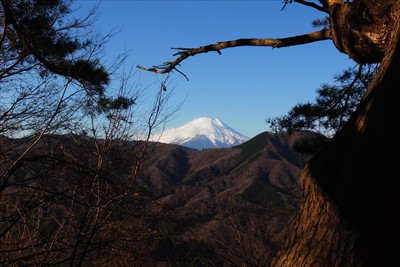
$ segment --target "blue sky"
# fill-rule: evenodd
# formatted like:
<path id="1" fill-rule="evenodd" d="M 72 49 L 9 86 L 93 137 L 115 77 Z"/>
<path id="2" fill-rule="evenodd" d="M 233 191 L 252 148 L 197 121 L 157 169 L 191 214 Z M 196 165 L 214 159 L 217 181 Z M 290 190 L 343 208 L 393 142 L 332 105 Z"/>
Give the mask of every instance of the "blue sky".
<path id="1" fill-rule="evenodd" d="M 170 103 L 171 107 L 182 102 L 182 106 L 167 124 L 165 128 L 178 127 L 193 119 L 204 116 L 217 118 L 244 135 L 251 137 L 268 130 L 265 119 L 286 114 L 292 106 L 300 102 L 313 101 L 316 95 L 315 90 L 323 83 L 331 83 L 334 75 L 349 67 L 355 66 L 354 62 L 335 48 L 330 40 L 299 46 L 276 49 L 268 47 L 241 47 L 222 50 L 222 56 L 215 53 L 201 54 L 183 61 L 179 69 L 188 77 L 189 82 L 180 74 L 176 72 L 170 76 L 169 85 L 174 90 Z M 111 39 L 107 46 L 107 57 L 112 58 L 123 52 L 128 52 L 127 68 L 139 65 L 150 67 L 173 59 L 174 47 L 196 47 L 217 42 L 241 38 L 280 38 L 303 34 L 317 30 L 311 26 L 312 20 L 325 17 L 322 13 L 311 8 L 294 3 L 281 12 L 282 0 L 236 1 L 167 1 L 102 0 L 100 3 L 96 25 L 104 34 L 118 27 L 119 33 Z M 136 81 L 146 88 L 150 98 L 158 88 L 157 83 L 162 77 L 153 73 L 140 71 L 133 76 Z M 98 2 L 81 0 L 76 2 L 82 12 Z"/>

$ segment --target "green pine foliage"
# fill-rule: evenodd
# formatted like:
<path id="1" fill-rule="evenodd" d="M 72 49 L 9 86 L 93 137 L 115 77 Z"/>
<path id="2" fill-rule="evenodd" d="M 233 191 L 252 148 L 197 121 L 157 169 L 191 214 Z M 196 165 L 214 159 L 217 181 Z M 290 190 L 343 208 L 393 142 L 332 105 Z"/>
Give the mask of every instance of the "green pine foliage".
<path id="1" fill-rule="evenodd" d="M 377 65 L 370 65 L 365 67 L 361 65 L 359 69 L 350 68 L 344 71 L 339 75 L 334 76 L 335 79 L 334 84 L 324 84 L 316 91 L 317 96 L 314 102 L 300 103 L 296 105 L 285 115 L 279 117 L 266 119 L 266 123 L 270 126 L 272 130 L 279 132 L 291 132 L 295 130 L 312 130 L 327 135 L 332 135 L 338 131 L 345 123 L 349 118 L 356 108 L 362 97 L 365 93 L 370 82 L 376 70 Z"/>
<path id="2" fill-rule="evenodd" d="M 14 75 L 36 74 L 36 76 L 45 79 L 51 76 L 63 77 L 84 89 L 90 99 L 100 105 L 99 110 L 116 109 L 120 108 L 125 109 L 135 101 L 121 96 L 114 100 L 106 95 L 106 89 L 110 82 L 110 73 L 107 67 L 100 62 L 99 48 L 103 45 L 104 39 L 96 40 L 92 36 L 84 34 L 85 30 L 90 28 L 91 24 L 90 17 L 78 19 L 71 14 L 71 7 L 72 1 L 64 0 L 17 0 L 15 1 L 2 1 L 0 6 L 5 15 L 0 19 L 0 26 L 5 29 L 0 46 L 2 69 L 0 73 L 0 80 L 4 81 Z"/>

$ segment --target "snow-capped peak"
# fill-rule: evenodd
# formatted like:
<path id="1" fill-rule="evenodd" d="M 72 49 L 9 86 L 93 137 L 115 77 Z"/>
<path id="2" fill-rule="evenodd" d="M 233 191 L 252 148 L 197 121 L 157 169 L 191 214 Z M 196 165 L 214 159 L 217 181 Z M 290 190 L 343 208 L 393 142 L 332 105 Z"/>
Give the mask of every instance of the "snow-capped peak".
<path id="1" fill-rule="evenodd" d="M 166 130 L 159 138 L 159 142 L 177 144 L 197 149 L 212 148 L 223 148 L 238 145 L 248 140 L 249 138 L 241 134 L 219 120 L 220 119 L 205 117 L 201 117 L 196 119 L 195 119 L 180 127 Z"/>

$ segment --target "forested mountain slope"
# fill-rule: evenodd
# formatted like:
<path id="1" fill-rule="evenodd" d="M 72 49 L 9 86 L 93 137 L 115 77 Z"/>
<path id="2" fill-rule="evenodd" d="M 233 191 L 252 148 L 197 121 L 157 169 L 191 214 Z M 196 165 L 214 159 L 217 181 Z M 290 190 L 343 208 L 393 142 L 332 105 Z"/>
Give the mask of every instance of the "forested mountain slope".
<path id="1" fill-rule="evenodd" d="M 237 147 L 221 149 L 208 149 L 201 151 L 192 150 L 179 146 L 159 144 L 149 162 L 143 180 L 150 191 L 154 193 L 160 203 L 167 206 L 174 218 L 171 231 L 173 238 L 167 235 L 168 242 L 156 251 L 163 255 L 161 259 L 165 261 L 173 260 L 188 261 L 187 257 L 199 257 L 199 245 L 203 249 L 211 250 L 216 255 L 208 253 L 210 260 L 236 265 L 240 262 L 250 264 L 251 266 L 268 264 L 271 256 L 275 254 L 286 234 L 287 227 L 298 208 L 300 195 L 298 177 L 310 154 L 294 152 L 293 146 L 310 149 L 312 145 L 309 141 L 316 135 L 304 132 L 295 132 L 291 136 L 265 132 Z M 186 244 L 185 256 L 179 255 L 180 245 Z"/>
<path id="2" fill-rule="evenodd" d="M 131 266 L 136 263 L 142 266 L 168 265 L 173 266 L 186 265 L 189 261 L 196 265 L 211 265 L 236 266 L 244 264 L 251 266 L 267 266 L 281 245 L 286 235 L 288 226 L 298 209 L 300 192 L 298 177 L 305 163 L 313 150 L 314 141 L 320 137 L 310 132 L 296 132 L 290 135 L 277 134 L 265 132 L 236 147 L 219 149 L 194 150 L 181 146 L 150 142 L 146 150 L 141 149 L 147 143 L 112 140 L 97 140 L 84 136 L 46 136 L 18 166 L 14 166 L 6 187 L 2 189 L 0 208 L 1 248 L 0 263 L 34 264 L 41 262 L 52 264 L 82 262 L 86 266 Z M 29 139 L 13 139 L 1 138 L 2 172 L 29 143 Z M 140 151 L 147 151 L 144 158 Z M 294 147 L 308 153 L 300 153 Z"/>

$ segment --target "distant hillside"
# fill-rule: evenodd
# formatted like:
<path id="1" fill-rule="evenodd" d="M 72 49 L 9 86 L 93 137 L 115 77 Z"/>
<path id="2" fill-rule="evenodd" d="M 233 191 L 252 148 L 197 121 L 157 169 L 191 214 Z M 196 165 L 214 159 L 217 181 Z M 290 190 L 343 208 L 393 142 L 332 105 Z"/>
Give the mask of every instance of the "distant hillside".
<path id="1" fill-rule="evenodd" d="M 266 266 L 285 238 L 287 227 L 299 206 L 299 187 L 298 176 L 310 155 L 295 152 L 292 147 L 314 138 L 314 133 L 296 132 L 289 136 L 265 132 L 236 147 L 221 149 L 209 149 L 202 151 L 194 151 L 181 146 L 160 144 L 156 148 L 155 153 L 149 160 L 149 166 L 145 173 L 146 186 L 160 202 L 169 207 L 176 218 L 173 238 L 176 250 L 172 249 L 167 241 L 168 247 L 161 247 L 157 252 L 166 254 L 161 258 L 167 262 L 172 253 L 180 253 L 180 244 L 196 244 L 213 251 L 219 260 L 230 253 L 229 259 L 236 263 L 247 261 L 255 263 L 262 262 L 262 266 Z"/>
<path id="2" fill-rule="evenodd" d="M 144 142 L 128 142 L 115 140 L 113 146 L 103 140 L 97 140 L 83 136 L 46 136 L 8 179 L 9 186 L 3 188 L 1 199 L 0 227 L 6 228 L 10 218 L 22 216 L 20 210 L 25 208 L 25 221 L 33 220 L 41 235 L 24 240 L 25 235 L 18 234 L 26 228 L 16 228 L 13 243 L 0 238 L 0 244 L 9 251 L 18 251 L 13 245 L 24 246 L 36 241 L 33 252 L 27 249 L 23 253 L 46 253 L 48 246 L 58 245 L 45 259 L 52 263 L 61 261 L 70 262 L 71 252 L 78 259 L 85 254 L 87 266 L 100 266 L 103 258 L 110 258 L 106 266 L 186 266 L 190 262 L 197 266 L 267 266 L 285 239 L 288 226 L 298 210 L 300 191 L 298 177 L 305 163 L 317 147 L 314 142 L 320 137 L 310 132 L 296 132 L 291 135 L 276 134 L 265 132 L 237 146 L 229 148 L 217 148 L 198 151 L 184 146 L 152 142 L 145 162 L 141 163 L 140 168 L 135 165 L 141 154 Z M 29 143 L 28 139 L 15 140 L 1 139 L 2 151 L 15 151 L 3 158 L 1 169 L 10 164 Z M 6 258 L 19 257 L 23 254 L 0 254 L 0 262 Z M 132 180 L 132 173 L 139 169 L 138 175 Z M 27 256 L 21 263 L 30 263 Z M 70 243 L 76 250 L 70 250 Z"/>

